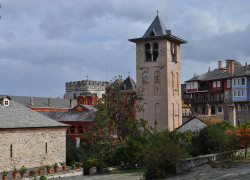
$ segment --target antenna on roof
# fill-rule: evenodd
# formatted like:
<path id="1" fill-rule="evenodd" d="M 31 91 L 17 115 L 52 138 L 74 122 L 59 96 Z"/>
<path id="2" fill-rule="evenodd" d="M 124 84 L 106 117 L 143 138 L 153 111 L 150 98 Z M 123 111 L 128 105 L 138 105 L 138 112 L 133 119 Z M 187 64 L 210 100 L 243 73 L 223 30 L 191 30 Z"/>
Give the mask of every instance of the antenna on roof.
<path id="1" fill-rule="evenodd" d="M 88 74 L 87 76 L 87 81 L 88 79 Z"/>
<path id="2" fill-rule="evenodd" d="M 157 10 L 156 12 L 158 17 L 158 15 L 159 11 Z"/>

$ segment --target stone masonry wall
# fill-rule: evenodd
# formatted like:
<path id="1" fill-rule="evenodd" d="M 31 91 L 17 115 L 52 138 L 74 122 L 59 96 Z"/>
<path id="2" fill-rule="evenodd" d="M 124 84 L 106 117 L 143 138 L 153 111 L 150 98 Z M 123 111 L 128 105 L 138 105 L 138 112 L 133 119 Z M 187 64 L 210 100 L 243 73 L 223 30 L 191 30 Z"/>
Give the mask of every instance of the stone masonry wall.
<path id="1" fill-rule="evenodd" d="M 16 167 L 18 170 L 23 165 L 28 168 L 43 166 L 47 164 L 52 165 L 55 163 L 66 162 L 66 128 L 38 128 L 28 129 L 20 129 L 14 130 L 16 129 L 6 130 L 0 130 L 0 172 L 5 170 L 9 171 Z"/>

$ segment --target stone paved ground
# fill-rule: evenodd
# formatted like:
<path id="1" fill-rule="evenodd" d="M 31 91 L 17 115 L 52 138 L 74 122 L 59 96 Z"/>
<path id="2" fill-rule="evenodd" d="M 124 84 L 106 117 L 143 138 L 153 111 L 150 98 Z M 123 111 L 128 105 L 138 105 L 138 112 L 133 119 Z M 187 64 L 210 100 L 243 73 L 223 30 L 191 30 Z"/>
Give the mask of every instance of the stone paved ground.
<path id="1" fill-rule="evenodd" d="M 206 164 L 198 167 L 193 168 L 188 172 L 184 174 L 180 175 L 177 175 L 173 177 L 166 178 L 166 180 L 250 180 L 250 163 L 246 164 L 241 164 L 231 168 L 211 168 L 210 165 Z M 141 172 L 138 172 L 134 173 L 114 174 L 104 175 L 82 176 L 70 177 L 62 178 L 58 178 L 55 180 L 136 180 L 143 179 L 143 173 Z"/>
<path id="2" fill-rule="evenodd" d="M 241 164 L 231 168 L 211 168 L 210 165 L 206 164 L 198 167 L 192 168 L 188 173 L 180 175 L 178 175 L 174 177 L 167 178 L 167 180 L 187 180 L 191 179 L 198 180 L 250 180 L 250 163 L 246 164 Z"/>
<path id="3" fill-rule="evenodd" d="M 141 172 L 136 172 L 134 173 L 128 173 L 116 174 L 100 175 L 83 176 L 70 177 L 60 178 L 55 179 L 57 180 L 136 180 L 143 179 L 142 176 L 143 178 L 143 173 Z"/>

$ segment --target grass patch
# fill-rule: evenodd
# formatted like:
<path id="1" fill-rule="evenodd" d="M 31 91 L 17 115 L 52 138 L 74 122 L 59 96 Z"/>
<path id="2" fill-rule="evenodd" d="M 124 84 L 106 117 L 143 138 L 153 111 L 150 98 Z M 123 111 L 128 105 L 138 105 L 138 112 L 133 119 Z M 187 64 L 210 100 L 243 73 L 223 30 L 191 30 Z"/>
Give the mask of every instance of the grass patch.
<path id="1" fill-rule="evenodd" d="M 111 171 L 110 172 L 110 173 L 123 174 L 128 173 L 143 172 L 143 173 L 146 172 L 146 169 L 142 168 L 138 169 L 131 169 L 127 170 L 123 169 L 114 169 Z"/>

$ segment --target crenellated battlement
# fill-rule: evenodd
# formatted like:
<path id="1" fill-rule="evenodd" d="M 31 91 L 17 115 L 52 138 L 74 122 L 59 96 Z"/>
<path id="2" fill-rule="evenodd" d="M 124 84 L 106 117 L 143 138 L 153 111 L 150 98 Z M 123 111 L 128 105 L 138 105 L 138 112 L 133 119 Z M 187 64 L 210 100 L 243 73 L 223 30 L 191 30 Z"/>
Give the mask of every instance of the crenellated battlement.
<path id="1" fill-rule="evenodd" d="M 101 97 L 105 92 L 105 88 L 109 86 L 111 82 L 101 81 L 83 80 L 81 81 L 66 82 L 65 87 L 66 91 L 65 98 L 75 98 L 79 95 L 83 93 L 90 92 L 97 94 L 98 97 Z"/>

